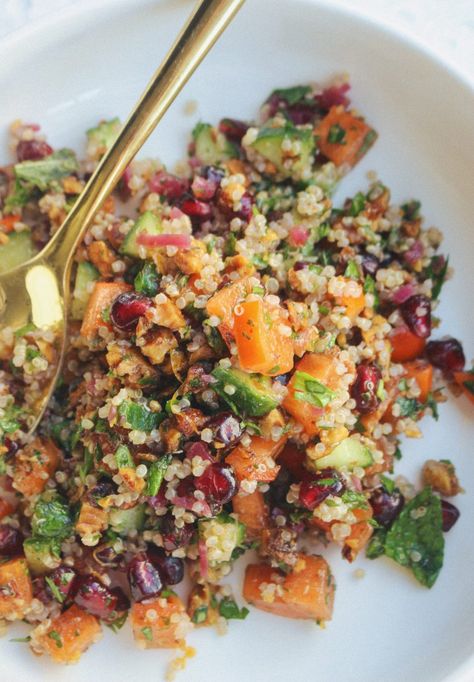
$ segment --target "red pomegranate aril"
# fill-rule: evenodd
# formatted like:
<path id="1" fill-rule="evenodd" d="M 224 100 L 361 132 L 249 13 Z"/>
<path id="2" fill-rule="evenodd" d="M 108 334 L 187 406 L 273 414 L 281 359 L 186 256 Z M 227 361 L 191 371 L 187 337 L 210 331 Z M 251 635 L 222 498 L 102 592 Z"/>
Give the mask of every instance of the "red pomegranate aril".
<path id="1" fill-rule="evenodd" d="M 301 506 L 311 511 L 321 504 L 329 495 L 338 495 L 342 493 L 345 487 L 337 471 L 333 469 L 323 469 L 310 479 L 301 481 L 299 493 L 299 502 Z"/>
<path id="2" fill-rule="evenodd" d="M 23 536 L 20 531 L 6 524 L 0 524 L 0 556 L 15 556 L 22 553 L 23 541 Z"/>
<path id="3" fill-rule="evenodd" d="M 197 456 L 204 460 L 214 461 L 214 459 L 209 448 L 206 444 L 201 441 L 194 442 L 188 443 L 184 447 L 187 459 L 193 459 L 193 457 Z"/>
<path id="4" fill-rule="evenodd" d="M 442 528 L 443 532 L 448 532 L 454 525 L 460 517 L 460 512 L 456 506 L 449 502 L 445 500 L 441 500 L 442 522 Z"/>
<path id="5" fill-rule="evenodd" d="M 378 389 L 381 379 L 381 373 L 377 366 L 370 364 L 362 364 L 357 367 L 356 378 L 350 389 L 351 396 L 356 402 L 356 408 L 362 414 L 367 414 L 373 412 L 380 403 L 380 399 L 377 394 Z"/>
<path id="6" fill-rule="evenodd" d="M 167 555 L 164 550 L 155 546 L 148 547 L 147 553 L 152 563 L 158 570 L 164 584 L 167 585 L 173 585 L 178 584 L 184 579 L 184 561 L 180 558 Z"/>
<path id="7" fill-rule="evenodd" d="M 107 622 L 115 620 L 120 611 L 124 611 L 128 606 L 128 600 L 120 588 L 109 589 L 98 579 L 91 575 L 79 579 L 79 585 L 73 601 L 80 607 L 87 611 L 91 614 Z"/>
<path id="8" fill-rule="evenodd" d="M 350 101 L 346 94 L 350 89 L 350 83 L 343 83 L 340 85 L 328 87 L 320 94 L 315 97 L 316 100 L 323 109 L 328 110 L 333 106 L 341 105 L 346 106 L 350 103 Z"/>
<path id="9" fill-rule="evenodd" d="M 381 525 L 386 526 L 390 525 L 399 514 L 403 507 L 405 500 L 403 495 L 396 489 L 391 494 L 381 486 L 374 490 L 369 500 L 371 506 L 373 510 L 373 518 Z"/>
<path id="10" fill-rule="evenodd" d="M 206 500 L 221 505 L 225 504 L 230 501 L 237 491 L 237 485 L 234 473 L 231 467 L 226 464 L 215 463 L 208 466 L 205 470 L 203 474 L 195 479 L 195 485 L 196 489 L 204 493 Z"/>
<path id="11" fill-rule="evenodd" d="M 175 490 L 178 497 L 185 498 L 193 495 L 195 488 L 194 482 L 194 478 L 191 474 L 180 481 L 177 486 Z"/>
<path id="12" fill-rule="evenodd" d="M 46 580 L 46 591 L 51 594 L 52 597 L 57 598 L 55 593 L 59 593 L 61 596 L 60 602 L 62 603 L 75 592 L 75 589 L 77 581 L 77 573 L 73 568 L 62 565 L 54 569 L 48 576 L 48 580 L 53 582 L 57 590 L 53 590 Z"/>
<path id="13" fill-rule="evenodd" d="M 241 140 L 246 133 L 249 125 L 242 121 L 235 119 L 227 118 L 223 118 L 220 122 L 218 127 L 219 131 L 226 136 L 229 140 L 240 143 Z"/>
<path id="14" fill-rule="evenodd" d="M 176 527 L 173 516 L 167 515 L 162 518 L 160 531 L 163 539 L 163 546 L 166 551 L 171 552 L 181 547 L 186 546 L 190 542 L 194 532 L 194 527 L 186 523 L 181 529 Z"/>
<path id="15" fill-rule="evenodd" d="M 4 439 L 4 445 L 7 449 L 7 451 L 5 455 L 4 456 L 7 461 L 13 458 L 16 454 L 19 449 L 19 445 L 16 441 L 12 441 L 10 438 L 6 437 Z"/>
<path id="16" fill-rule="evenodd" d="M 428 359 L 432 365 L 446 372 L 460 371 L 464 368 L 465 362 L 465 355 L 461 343 L 453 337 L 449 337 L 444 339 L 431 341 L 427 344 L 425 351 Z"/>
<path id="17" fill-rule="evenodd" d="M 207 424 L 207 428 L 211 429 L 213 433 L 213 440 L 226 447 L 234 446 L 238 444 L 243 435 L 243 431 L 241 425 L 240 420 L 235 417 L 231 412 L 225 412 L 213 417 Z"/>
<path id="18" fill-rule="evenodd" d="M 378 258 L 372 254 L 368 253 L 364 253 L 362 256 L 361 264 L 364 272 L 367 275 L 375 276 L 377 271 L 380 266 L 380 262 Z"/>
<path id="19" fill-rule="evenodd" d="M 189 189 L 189 184 L 187 180 L 179 178 L 178 177 L 164 171 L 160 171 L 151 178 L 149 182 L 149 189 L 154 192 L 170 200 L 177 199 L 183 196 Z"/>
<path id="20" fill-rule="evenodd" d="M 130 563 L 128 569 L 128 575 L 132 597 L 136 601 L 141 601 L 144 599 L 154 597 L 159 595 L 163 588 L 163 584 L 159 572 L 155 567 L 146 553 L 143 552 L 134 557 Z"/>
<path id="21" fill-rule="evenodd" d="M 122 331 L 132 331 L 136 325 L 140 317 L 145 314 L 147 310 L 154 304 L 150 298 L 134 292 L 126 292 L 119 295 L 114 301 L 111 308 L 110 319 L 115 327 Z"/>
<path id="22" fill-rule="evenodd" d="M 186 198 L 180 205 L 181 210 L 187 215 L 192 218 L 196 220 L 201 221 L 209 220 L 212 216 L 212 209 L 209 204 L 194 198 Z"/>
<path id="23" fill-rule="evenodd" d="M 212 179 L 208 179 L 204 177 L 199 176 L 195 176 L 192 183 L 191 189 L 193 194 L 196 199 L 203 201 L 210 201 L 214 196 L 219 186 L 219 182 Z"/>
<path id="24" fill-rule="evenodd" d="M 430 336 L 431 330 L 431 302 L 424 294 L 417 294 L 404 301 L 400 306 L 400 312 L 405 322 L 411 331 L 417 336 L 421 338 L 426 338 Z"/>
<path id="25" fill-rule="evenodd" d="M 235 212 L 235 216 L 247 222 L 249 222 L 252 217 L 253 213 L 253 205 L 252 200 L 249 194 L 245 193 L 241 198 L 240 202 L 241 206 L 239 210 Z"/>
<path id="26" fill-rule="evenodd" d="M 44 141 L 33 139 L 31 140 L 21 140 L 18 144 L 16 150 L 17 158 L 19 162 L 40 160 L 52 154 L 53 150 L 51 146 Z"/>

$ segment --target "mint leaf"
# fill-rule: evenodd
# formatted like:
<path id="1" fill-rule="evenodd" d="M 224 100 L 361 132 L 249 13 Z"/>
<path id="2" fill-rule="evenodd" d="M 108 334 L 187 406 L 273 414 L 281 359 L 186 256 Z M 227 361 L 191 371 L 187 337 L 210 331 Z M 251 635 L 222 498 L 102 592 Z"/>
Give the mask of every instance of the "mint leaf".
<path id="1" fill-rule="evenodd" d="M 172 458 L 171 454 L 165 455 L 159 460 L 151 464 L 148 469 L 147 479 L 147 483 L 144 494 L 151 497 L 157 495 L 162 483 L 165 472 Z"/>
<path id="2" fill-rule="evenodd" d="M 294 86 L 289 88 L 276 89 L 273 91 L 271 96 L 275 96 L 284 101 L 291 106 L 299 102 L 305 98 L 305 96 L 311 92 L 311 86 Z"/>
<path id="3" fill-rule="evenodd" d="M 126 401 L 119 406 L 119 414 L 124 417 L 125 421 L 130 429 L 147 432 L 147 433 L 158 427 L 164 416 L 153 412 L 145 405 Z"/>
<path id="4" fill-rule="evenodd" d="M 387 532 L 384 528 L 379 528 L 374 532 L 366 549 L 366 557 L 370 559 L 375 559 L 381 556 L 385 553 L 385 541 Z"/>
<path id="5" fill-rule="evenodd" d="M 159 281 L 157 272 L 154 264 L 147 261 L 134 279 L 134 287 L 136 291 L 150 297 L 155 296 L 158 292 L 158 285 Z"/>
<path id="6" fill-rule="evenodd" d="M 325 408 L 335 395 L 335 393 L 308 373 L 301 371 L 296 371 L 294 375 L 294 381 L 293 386 L 295 394 L 295 399 L 307 402 L 317 407 Z"/>
<path id="7" fill-rule="evenodd" d="M 224 598 L 219 604 L 219 611 L 220 615 L 227 619 L 237 619 L 242 620 L 246 618 L 249 613 L 249 611 L 245 606 L 240 609 L 234 600 L 230 598 Z"/>
<path id="8" fill-rule="evenodd" d="M 400 514 L 395 520 L 387 533 L 384 545 L 386 555 L 401 565 L 411 569 L 416 579 L 423 585 L 429 588 L 433 586 L 443 565 L 444 549 L 444 539 L 442 529 L 442 515 L 440 498 L 433 494 L 431 487 L 426 487 L 410 501 L 405 505 Z"/>
<path id="9" fill-rule="evenodd" d="M 19 163 L 14 166 L 15 177 L 20 180 L 36 187 L 41 191 L 46 192 L 52 182 L 68 176 L 78 171 L 78 165 L 75 153 L 71 150 L 67 149 L 61 149 L 46 157 L 35 161 L 26 161 Z"/>

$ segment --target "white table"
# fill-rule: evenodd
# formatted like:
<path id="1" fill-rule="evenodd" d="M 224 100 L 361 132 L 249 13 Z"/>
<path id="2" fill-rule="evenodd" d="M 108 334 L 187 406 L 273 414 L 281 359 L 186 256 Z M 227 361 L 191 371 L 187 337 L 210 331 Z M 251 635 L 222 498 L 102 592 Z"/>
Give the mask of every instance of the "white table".
<path id="1" fill-rule="evenodd" d="M 474 0 L 333 0 L 334 3 L 353 8 L 377 20 L 388 24 L 427 45 L 441 57 L 474 82 Z M 23 25 L 42 16 L 59 11 L 66 5 L 79 2 L 82 0 L 0 0 L 0 38 Z"/>

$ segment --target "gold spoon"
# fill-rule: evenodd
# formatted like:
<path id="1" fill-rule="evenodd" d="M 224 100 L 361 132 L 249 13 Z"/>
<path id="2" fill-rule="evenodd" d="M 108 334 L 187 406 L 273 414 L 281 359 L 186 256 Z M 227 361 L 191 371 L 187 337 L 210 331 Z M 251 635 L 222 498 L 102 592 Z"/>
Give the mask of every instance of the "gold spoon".
<path id="1" fill-rule="evenodd" d="M 236 14 L 245 0 L 202 0 L 187 22 L 126 122 L 115 142 L 104 156 L 64 222 L 43 250 L 22 265 L 0 275 L 0 331 L 8 327 L 16 330 L 31 324 L 40 329 L 52 329 L 55 335 L 58 359 L 51 382 L 38 402 L 31 431 L 35 429 L 53 392 L 62 365 L 66 343 L 68 310 L 70 302 L 70 278 L 73 255 L 92 219 L 123 173 L 192 74 Z"/>

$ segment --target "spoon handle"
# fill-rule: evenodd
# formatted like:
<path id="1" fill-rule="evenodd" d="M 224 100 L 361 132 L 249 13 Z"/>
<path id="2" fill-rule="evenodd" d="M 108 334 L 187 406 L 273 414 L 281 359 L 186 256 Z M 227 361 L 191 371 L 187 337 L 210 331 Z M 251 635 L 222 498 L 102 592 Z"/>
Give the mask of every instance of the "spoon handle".
<path id="1" fill-rule="evenodd" d="M 56 272 L 63 272 L 63 287 L 67 293 L 72 255 L 98 209 L 117 183 L 126 168 L 146 140 L 194 71 L 225 29 L 245 0 L 201 0 L 150 82 L 122 129 L 115 142 L 103 157 L 79 198 L 61 227 L 39 257 L 45 258 L 55 266 Z"/>

